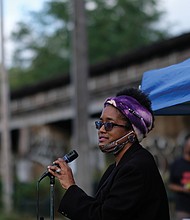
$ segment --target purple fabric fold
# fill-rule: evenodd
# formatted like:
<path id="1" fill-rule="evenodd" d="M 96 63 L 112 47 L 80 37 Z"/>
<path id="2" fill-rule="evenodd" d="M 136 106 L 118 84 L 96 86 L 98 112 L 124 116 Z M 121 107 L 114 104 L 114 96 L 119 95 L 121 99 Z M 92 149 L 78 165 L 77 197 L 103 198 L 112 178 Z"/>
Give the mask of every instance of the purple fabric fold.
<path id="1" fill-rule="evenodd" d="M 153 118 L 152 114 L 135 99 L 133 97 L 122 95 L 124 96 L 111 97 L 107 98 L 104 103 L 104 107 L 106 107 L 108 104 L 113 106 L 119 110 L 125 117 L 127 117 L 130 122 L 131 123 L 135 133 L 139 142 L 143 141 L 142 140 L 148 133 L 153 127 Z"/>

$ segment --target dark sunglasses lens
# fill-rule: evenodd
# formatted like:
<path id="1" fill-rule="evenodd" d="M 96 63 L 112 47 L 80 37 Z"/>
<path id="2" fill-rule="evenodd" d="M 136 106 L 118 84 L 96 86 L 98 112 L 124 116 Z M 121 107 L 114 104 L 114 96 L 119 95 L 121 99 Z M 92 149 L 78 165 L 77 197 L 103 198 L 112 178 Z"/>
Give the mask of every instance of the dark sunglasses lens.
<path id="1" fill-rule="evenodd" d="M 95 121 L 96 130 L 97 128 L 99 130 L 102 126 L 104 124 L 100 121 Z"/>
<path id="2" fill-rule="evenodd" d="M 105 126 L 105 130 L 107 131 L 111 131 L 113 127 L 113 124 L 111 122 L 107 122 L 103 125 Z"/>
<path id="3" fill-rule="evenodd" d="M 104 122 L 101 121 L 95 121 L 95 123 L 96 129 L 100 130 L 100 128 L 104 125 L 105 130 L 107 131 L 111 131 L 113 127 L 113 123 L 109 122 L 102 123 Z"/>

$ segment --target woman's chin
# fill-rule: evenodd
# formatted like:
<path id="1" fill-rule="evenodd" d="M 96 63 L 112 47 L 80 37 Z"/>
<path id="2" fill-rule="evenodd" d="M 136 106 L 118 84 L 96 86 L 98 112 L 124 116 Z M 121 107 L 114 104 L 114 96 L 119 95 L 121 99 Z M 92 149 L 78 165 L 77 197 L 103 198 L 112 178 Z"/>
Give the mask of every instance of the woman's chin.
<path id="1" fill-rule="evenodd" d="M 106 144 L 100 143 L 99 144 L 99 149 L 102 150 L 105 145 Z"/>

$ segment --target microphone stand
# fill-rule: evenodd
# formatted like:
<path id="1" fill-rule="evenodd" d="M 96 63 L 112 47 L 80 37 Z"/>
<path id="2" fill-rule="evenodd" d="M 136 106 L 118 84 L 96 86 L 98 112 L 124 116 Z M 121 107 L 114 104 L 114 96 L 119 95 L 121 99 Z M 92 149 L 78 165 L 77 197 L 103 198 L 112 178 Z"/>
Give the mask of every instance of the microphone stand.
<path id="1" fill-rule="evenodd" d="M 54 193 L 55 177 L 53 175 L 49 174 L 45 176 L 48 176 L 50 179 L 50 220 L 54 220 Z M 39 184 L 42 179 L 42 177 L 38 182 L 38 197 L 37 212 L 37 220 L 44 220 L 44 217 L 40 217 L 39 219 Z"/>

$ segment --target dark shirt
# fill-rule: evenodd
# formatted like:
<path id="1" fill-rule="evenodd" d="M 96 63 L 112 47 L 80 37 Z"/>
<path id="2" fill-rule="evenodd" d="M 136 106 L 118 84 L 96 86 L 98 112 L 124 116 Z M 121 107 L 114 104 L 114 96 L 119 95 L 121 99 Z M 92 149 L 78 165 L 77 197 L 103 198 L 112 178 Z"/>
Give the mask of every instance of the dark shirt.
<path id="1" fill-rule="evenodd" d="M 170 183 L 174 183 L 175 184 L 180 185 L 183 187 L 190 187 L 190 162 L 182 158 L 180 158 L 173 162 L 172 166 L 171 164 L 170 175 Z M 190 193 L 177 192 L 175 194 L 176 210 L 181 211 L 189 212 L 190 214 Z"/>
<path id="2" fill-rule="evenodd" d="M 131 146 L 124 155 L 117 166 L 114 164 L 109 167 L 100 181 L 99 188 L 95 197 L 88 196 L 82 189 L 75 185 L 71 186 L 64 195 L 60 204 L 59 211 L 61 213 L 73 220 L 147 220 L 169 220 L 169 213 L 167 196 L 163 182 L 152 155 L 140 145 L 136 143 Z"/>

